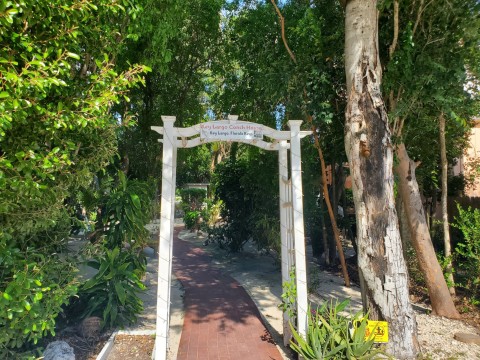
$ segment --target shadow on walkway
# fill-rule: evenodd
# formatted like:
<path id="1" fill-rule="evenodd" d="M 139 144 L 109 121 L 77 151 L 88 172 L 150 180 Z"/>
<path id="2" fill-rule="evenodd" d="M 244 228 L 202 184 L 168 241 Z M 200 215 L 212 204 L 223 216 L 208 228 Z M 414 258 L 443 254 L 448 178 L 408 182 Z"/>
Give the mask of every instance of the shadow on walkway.
<path id="1" fill-rule="evenodd" d="M 185 291 L 184 298 L 185 311 L 184 324 L 178 352 L 177 359 L 182 360 L 198 359 L 207 360 L 219 359 L 242 360 L 282 359 L 270 334 L 262 322 L 259 312 L 255 304 L 240 284 L 229 275 L 210 266 L 211 258 L 204 250 L 178 238 L 180 228 L 176 228 L 174 236 L 174 254 L 173 269 L 177 278 L 181 281 Z"/>

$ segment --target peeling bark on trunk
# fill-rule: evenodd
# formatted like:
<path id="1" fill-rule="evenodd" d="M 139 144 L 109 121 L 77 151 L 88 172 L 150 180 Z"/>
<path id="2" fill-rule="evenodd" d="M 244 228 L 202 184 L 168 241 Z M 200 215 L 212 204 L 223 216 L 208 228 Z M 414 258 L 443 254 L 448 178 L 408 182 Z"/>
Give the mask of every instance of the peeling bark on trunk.
<path id="1" fill-rule="evenodd" d="M 413 245 L 416 251 L 420 269 L 425 278 L 431 302 L 433 314 L 435 315 L 458 319 L 460 315 L 456 309 L 451 297 L 441 268 L 436 257 L 435 251 L 431 240 L 423 206 L 418 186 L 415 175 L 415 163 L 409 158 L 404 144 L 397 145 L 397 155 L 399 162 L 395 169 L 397 175 L 399 180 L 399 192 L 402 199 L 404 209 L 410 226 L 410 233 Z"/>
<path id="2" fill-rule="evenodd" d="M 441 165 L 442 170 L 441 181 L 442 192 L 441 199 L 442 217 L 444 236 L 444 245 L 445 257 L 451 257 L 451 246 L 448 216 L 448 188 L 447 184 L 448 172 L 448 162 L 446 154 L 445 125 L 445 118 L 443 112 L 439 119 L 439 126 L 440 130 L 439 135 L 440 139 Z M 455 295 L 454 280 L 451 259 L 446 266 L 446 270 L 450 284 L 449 291 L 451 295 Z"/>
<path id="3" fill-rule="evenodd" d="M 407 268 L 403 255 L 393 192 L 393 153 L 385 108 L 380 90 L 381 80 L 381 69 L 378 55 L 377 0 L 349 0 L 346 7 L 345 37 L 346 35 L 345 53 L 348 99 L 346 114 L 345 139 L 346 152 L 349 160 L 357 222 L 358 263 L 363 279 L 362 293 L 365 299 L 364 305 L 370 312 L 370 316 L 375 319 L 383 319 L 389 323 L 390 340 L 386 347 L 389 353 L 399 359 L 413 359 L 418 352 L 417 331 L 415 316 L 409 300 Z"/>

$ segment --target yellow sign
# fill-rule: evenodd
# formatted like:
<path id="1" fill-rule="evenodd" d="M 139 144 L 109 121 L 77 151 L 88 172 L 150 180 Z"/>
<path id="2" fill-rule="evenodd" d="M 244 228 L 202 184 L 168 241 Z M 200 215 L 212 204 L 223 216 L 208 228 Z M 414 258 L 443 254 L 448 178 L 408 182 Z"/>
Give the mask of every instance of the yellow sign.
<path id="1" fill-rule="evenodd" d="M 388 323 L 384 321 L 372 321 L 368 320 L 367 328 L 365 334 L 365 339 L 371 339 L 373 335 L 374 342 L 379 343 L 384 343 L 388 342 Z"/>

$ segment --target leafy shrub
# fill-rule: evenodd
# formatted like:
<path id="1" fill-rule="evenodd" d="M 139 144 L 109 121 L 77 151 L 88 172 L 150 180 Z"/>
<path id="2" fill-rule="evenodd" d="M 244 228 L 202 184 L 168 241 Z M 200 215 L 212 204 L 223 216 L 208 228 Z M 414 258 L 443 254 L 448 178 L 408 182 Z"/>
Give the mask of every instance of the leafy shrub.
<path id="1" fill-rule="evenodd" d="M 106 234 L 106 244 L 109 249 L 113 249 L 117 247 L 121 247 L 125 244 L 142 247 L 148 239 L 149 233 L 144 226 L 150 221 L 150 217 L 152 210 L 152 202 L 153 194 L 152 187 L 148 183 L 136 180 L 129 180 L 122 171 L 118 171 L 118 178 L 119 182 L 117 187 L 108 194 L 108 199 L 106 203 L 104 214 L 104 222 L 108 227 Z"/>
<path id="2" fill-rule="evenodd" d="M 447 185 L 448 191 L 448 195 L 451 196 L 463 196 L 466 185 L 466 181 L 465 178 L 463 174 L 458 174 L 460 175 L 450 176 L 448 178 L 448 187 Z"/>
<path id="3" fill-rule="evenodd" d="M 205 226 L 210 227 L 214 227 L 220 220 L 223 207 L 223 201 L 221 200 L 214 201 L 207 198 L 205 210 L 204 208 L 202 211 L 202 218 L 203 216 Z"/>
<path id="4" fill-rule="evenodd" d="M 73 280 L 74 268 L 68 263 L 61 261 L 56 254 L 46 254 L 30 249 L 23 251 L 15 247 L 8 247 L 4 241 L 0 239 L 0 359 L 8 358 L 7 354 L 30 343 L 36 344 L 40 339 L 48 334 L 55 334 L 56 317 L 62 310 L 62 305 L 68 303 L 70 297 L 76 294 L 77 286 Z"/>
<path id="5" fill-rule="evenodd" d="M 443 252 L 437 252 L 436 255 L 438 261 L 448 287 L 454 287 L 455 283 L 451 281 L 451 276 L 455 274 L 455 269 L 452 265 L 453 254 L 447 257 L 446 257 Z"/>
<path id="6" fill-rule="evenodd" d="M 199 211 L 187 211 L 184 216 L 183 219 L 185 226 L 188 230 L 192 230 L 197 229 L 198 225 L 199 218 L 201 217 L 201 212 Z"/>
<path id="7" fill-rule="evenodd" d="M 135 322 L 137 316 L 143 309 L 143 303 L 137 294 L 146 288 L 139 279 L 138 272 L 145 272 L 145 261 L 140 260 L 143 255 L 130 251 L 122 251 L 117 247 L 112 250 L 106 249 L 104 253 L 99 255 L 87 264 L 99 270 L 98 273 L 91 279 L 86 282 L 81 286 L 79 294 L 82 302 L 85 302 L 85 309 L 82 317 L 87 317 L 93 315 L 103 317 L 103 326 L 123 326 Z M 138 265 L 143 263 L 143 268 L 138 269 Z"/>
<path id="8" fill-rule="evenodd" d="M 346 317 L 340 314 L 350 304 L 348 299 L 338 304 L 333 302 L 325 303 L 315 311 L 309 311 L 307 335 L 306 340 L 297 332 L 295 328 L 291 325 L 293 337 L 290 347 L 305 359 L 317 360 L 322 359 L 336 359 L 340 360 L 347 359 L 371 359 L 380 352 L 374 348 L 374 339 L 365 339 L 367 328 L 368 316 L 358 313 L 351 317 Z"/>
<path id="9" fill-rule="evenodd" d="M 253 222 L 252 236 L 256 244 L 259 249 L 270 249 L 275 250 L 277 254 L 281 254 L 281 246 L 279 228 L 280 230 L 280 220 L 278 214 L 262 214 L 264 215 L 257 214 Z"/>
<path id="10" fill-rule="evenodd" d="M 223 201 L 224 205 L 221 209 L 221 231 L 214 230 L 217 242 L 234 252 L 241 250 L 247 241 L 253 241 L 259 249 L 274 249 L 278 251 L 280 247 L 279 204 L 278 177 L 278 160 L 268 152 L 252 147 L 241 148 L 239 145 L 236 151 L 232 150 L 230 157 L 216 166 L 212 179 L 212 187 L 215 191 L 215 199 Z"/>
<path id="11" fill-rule="evenodd" d="M 222 216 L 224 223 L 220 230 L 215 230 L 215 239 L 221 246 L 225 246 L 234 252 L 240 251 L 245 243 L 250 239 L 252 235 L 255 201 L 247 192 L 243 183 L 242 179 L 247 171 L 247 162 L 243 159 L 229 159 L 217 165 L 213 179 L 216 197 L 224 202 Z"/>
<path id="12" fill-rule="evenodd" d="M 480 298 L 480 210 L 476 209 L 472 210 L 471 207 L 464 209 L 457 204 L 459 215 L 455 217 L 455 221 L 452 225 L 460 230 L 463 234 L 463 241 L 459 242 L 455 249 L 455 256 L 457 260 L 457 273 L 464 276 L 458 282 L 472 293 L 474 297 Z"/>
<path id="13" fill-rule="evenodd" d="M 246 226 L 240 222 L 236 221 L 231 221 L 233 222 L 228 222 L 219 227 L 208 228 L 208 242 L 214 242 L 218 244 L 221 248 L 227 249 L 232 252 L 237 252 L 241 251 L 245 243 L 250 239 L 251 235 L 248 225 Z M 248 220 L 250 219 L 246 219 L 244 223 L 249 223 Z"/>
<path id="14" fill-rule="evenodd" d="M 418 287 L 420 287 L 425 291 L 423 292 L 428 292 L 424 276 L 420 269 L 417 256 L 416 251 L 411 244 L 407 244 L 405 252 L 405 258 L 407 265 L 409 277 L 409 281 L 411 285 L 413 284 Z"/>

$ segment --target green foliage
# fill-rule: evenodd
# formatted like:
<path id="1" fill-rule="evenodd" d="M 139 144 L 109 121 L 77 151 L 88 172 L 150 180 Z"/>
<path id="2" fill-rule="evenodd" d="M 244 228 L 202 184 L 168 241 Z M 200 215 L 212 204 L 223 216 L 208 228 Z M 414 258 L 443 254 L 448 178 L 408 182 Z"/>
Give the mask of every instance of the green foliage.
<path id="1" fill-rule="evenodd" d="M 142 259 L 143 255 L 139 253 L 129 250 L 121 250 L 117 247 L 111 250 L 107 249 L 87 264 L 99 270 L 98 273 L 91 279 L 86 282 L 80 287 L 79 294 L 81 300 L 85 305 L 85 309 L 83 313 L 83 317 L 87 317 L 92 315 L 101 316 L 103 319 L 103 326 L 110 327 L 119 326 L 123 326 L 134 323 L 138 314 L 143 310 L 143 303 L 137 294 L 146 289 L 141 282 L 137 274 L 145 271 L 145 263 Z"/>
<path id="2" fill-rule="evenodd" d="M 223 202 L 221 228 L 213 230 L 212 234 L 222 246 L 226 246 L 232 251 L 240 251 L 247 241 L 252 240 L 259 249 L 273 249 L 280 251 L 279 225 L 278 188 L 278 176 L 276 176 L 278 167 L 277 159 L 268 152 L 264 152 L 252 147 L 247 148 L 239 147 L 239 152 L 232 154 L 230 158 L 218 164 L 212 177 L 212 184 L 215 191 L 215 197 Z"/>
<path id="3" fill-rule="evenodd" d="M 200 211 L 192 210 L 194 211 L 189 211 L 185 212 L 183 219 L 186 229 L 191 230 L 198 230 L 199 220 L 201 216 L 201 212 Z"/>
<path id="4" fill-rule="evenodd" d="M 348 317 L 341 314 L 351 302 L 347 299 L 340 303 L 326 302 L 315 310 L 310 310 L 308 316 L 308 327 L 306 336 L 306 340 L 298 333 L 293 325 L 296 321 L 296 304 L 297 296 L 295 278 L 295 268 L 290 269 L 290 280 L 283 283 L 282 303 L 278 306 L 282 311 L 287 313 L 290 319 L 290 326 L 293 334 L 293 338 L 290 345 L 292 349 L 304 358 L 313 360 L 324 359 L 371 359 L 380 352 L 374 348 L 374 342 L 373 337 L 365 340 L 368 320 L 368 315 L 363 315 L 359 312 L 352 317 Z"/>
<path id="5" fill-rule="evenodd" d="M 391 123 L 395 140 L 405 143 L 411 157 L 423 164 L 417 170 L 417 179 L 427 198 L 437 189 L 438 169 L 440 159 L 438 119 L 442 112 L 446 118 L 447 153 L 449 164 L 453 163 L 453 159 L 462 155 L 462 149 L 467 145 L 466 136 L 470 127 L 469 119 L 479 114 L 478 91 L 472 91 L 473 85 L 478 78 L 480 66 L 478 51 L 479 3 L 475 0 L 436 1 L 434 5 L 420 6 L 413 0 L 401 2 L 399 17 L 399 39 L 392 58 L 387 51 L 393 40 L 392 28 L 394 16 L 392 7 L 387 6 L 382 9 L 379 25 L 379 32 L 381 61 L 386 67 L 383 83 L 384 98 L 394 100 L 389 103 Z M 398 133 L 400 121 L 404 124 L 400 134 Z"/>
<path id="6" fill-rule="evenodd" d="M 343 50 L 338 44 L 344 39 L 343 12 L 339 2 L 316 0 L 311 2 L 291 1 L 277 2 L 285 21 L 285 35 L 291 50 L 295 55 L 296 63 L 291 59 L 282 41 L 279 20 L 274 8 L 270 2 L 232 2 L 227 5 L 224 20 L 225 52 L 220 58 L 208 87 L 213 113 L 217 119 L 224 114 L 239 114 L 241 119 L 248 119 L 274 128 L 287 129 L 286 121 L 292 119 L 305 119 L 306 112 L 313 116 L 314 124 L 318 127 L 326 161 L 344 162 L 343 128 L 345 100 Z M 235 223 L 230 221 L 227 209 L 223 215 L 226 224 L 224 233 L 220 237 L 224 244 L 238 244 L 242 237 L 230 242 L 231 234 L 243 226 L 250 228 L 246 233 L 263 248 L 279 249 L 278 194 L 277 164 L 272 163 L 268 157 L 275 161 L 275 156 L 258 154 L 253 151 L 245 151 L 243 162 L 247 162 L 244 171 L 238 173 L 236 194 L 231 194 L 231 201 L 217 192 L 217 196 L 225 201 L 225 209 L 229 208 L 231 203 L 237 204 L 245 198 L 245 207 L 249 216 L 238 216 L 239 221 Z M 319 162 L 318 153 L 306 139 L 302 149 L 305 203 L 306 232 L 320 234 L 318 196 L 319 190 Z M 248 209 L 250 197 L 256 199 L 253 208 Z"/>
<path id="7" fill-rule="evenodd" d="M 188 183 L 208 183 L 210 180 L 212 162 L 212 158 L 215 152 L 216 144 L 205 144 L 196 147 L 192 152 L 192 149 L 179 150 L 177 164 L 177 184 L 181 186 Z"/>
<path id="8" fill-rule="evenodd" d="M 127 244 L 133 247 L 142 247 L 150 237 L 145 225 L 149 222 L 152 211 L 153 185 L 142 181 L 127 179 L 123 171 L 118 171 L 118 185 L 108 195 L 103 216 L 104 218 L 103 222 L 108 227 L 106 231 L 106 244 L 109 249 L 113 249 L 117 247 L 121 247 Z"/>
<path id="9" fill-rule="evenodd" d="M 405 257 L 407 265 L 409 276 L 410 281 L 415 284 L 415 286 L 421 287 L 426 293 L 428 292 L 424 276 L 420 269 L 416 252 L 412 245 L 408 243 L 405 253 Z"/>
<path id="10" fill-rule="evenodd" d="M 109 111 L 112 105 L 123 99 L 131 88 L 142 82 L 142 74 L 147 68 L 140 66 L 132 67 L 123 72 L 116 72 L 112 59 L 119 50 L 118 42 L 125 34 L 116 28 L 135 11 L 135 4 L 127 1 L 110 2 L 46 1 L 33 1 L 5 2 L 2 10 L 0 36 L 0 144 L 2 151 L 0 162 L 0 220 L 5 231 L 24 237 L 51 228 L 62 215 L 64 200 L 72 189 L 88 185 L 97 171 L 101 170 L 114 155 L 116 143 L 115 130 L 118 126 L 118 121 Z M 124 114 L 122 121 L 128 122 L 128 114 Z"/>
<path id="11" fill-rule="evenodd" d="M 55 320 L 63 305 L 68 303 L 69 299 L 77 292 L 77 286 L 73 279 L 74 269 L 67 259 L 61 259 L 52 249 L 50 253 L 38 252 L 31 248 L 24 250 L 7 245 L 7 240 L 3 237 L 0 241 L 0 329 L 0 358 L 8 358 L 7 354 L 23 346 L 27 343 L 36 343 L 40 339 L 48 334 L 55 334 Z"/>
<path id="12" fill-rule="evenodd" d="M 283 125 L 286 120 L 296 118 L 304 119 L 305 109 L 311 114 L 319 125 L 332 124 L 332 120 L 340 120 L 341 112 L 332 111 L 332 103 L 336 103 L 338 107 L 344 101 L 340 96 L 343 86 L 343 54 L 337 43 L 343 40 L 343 26 L 340 25 L 343 18 L 343 12 L 338 2 L 316 0 L 310 3 L 294 1 L 277 2 L 285 20 L 285 33 L 289 46 L 295 57 L 295 61 L 290 57 L 281 38 L 281 31 L 277 14 L 270 2 L 258 2 L 245 7 L 243 2 L 230 5 L 231 15 L 225 20 L 226 48 L 226 56 L 220 69 L 222 83 L 212 87 L 213 93 L 212 100 L 219 113 L 236 113 L 274 127 L 278 121 Z M 322 134 L 328 132 L 327 128 L 322 128 Z M 343 151 L 340 145 L 337 150 Z M 329 138 L 330 146 L 333 139 Z"/>
<path id="13" fill-rule="evenodd" d="M 218 54 L 222 52 L 220 19 L 223 0 L 192 0 L 188 1 L 174 0 L 145 0 L 143 14 L 132 24 L 139 39 L 127 42 L 127 50 L 119 55 L 123 63 L 140 63 L 149 65 L 153 71 L 146 76 L 145 86 L 130 93 L 131 103 L 121 109 L 130 107 L 138 113 L 137 124 L 121 134 L 120 143 L 121 157 L 129 159 L 129 174 L 138 179 L 145 179 L 150 176 L 158 178 L 161 170 L 161 159 L 158 155 L 161 149 L 157 134 L 149 128 L 153 125 L 161 125 L 160 115 L 176 115 L 175 126 L 183 127 L 195 124 L 206 117 L 208 97 L 206 93 L 207 83 Z M 195 149 L 180 149 L 178 153 L 177 171 L 177 183 L 182 185 L 188 182 L 208 182 L 210 173 L 210 146 L 202 146 Z"/>
<path id="14" fill-rule="evenodd" d="M 324 223 L 329 230 L 330 224 L 326 207 L 323 203 L 322 189 L 320 185 L 311 182 L 318 182 L 318 168 L 315 174 L 313 167 L 317 167 L 320 165 L 309 160 L 306 171 L 306 175 L 308 175 L 307 182 L 304 187 L 304 216 L 306 235 L 310 238 L 312 247 L 313 255 L 316 257 L 320 257 L 324 251 L 323 234 L 323 227 Z"/>
<path id="15" fill-rule="evenodd" d="M 207 196 L 207 192 L 205 189 L 195 188 L 186 188 L 180 190 L 180 193 L 184 209 L 187 210 L 200 210 L 202 207 L 205 200 Z"/>
<path id="16" fill-rule="evenodd" d="M 122 69 L 116 66 L 115 61 L 129 32 L 128 21 L 138 15 L 140 9 L 135 1 L 123 0 L 113 1 L 39 0 L 2 2 L 0 9 L 0 157 L 0 264 L 1 324 L 0 345 L 1 350 L 25 346 L 54 331 L 55 320 L 62 307 L 77 290 L 72 281 L 75 259 L 64 259 L 58 255 L 69 234 L 71 206 L 80 189 L 89 187 L 97 173 L 105 169 L 116 153 L 117 131 L 121 125 L 127 125 L 132 116 L 127 112 L 113 114 L 112 107 L 121 101 L 128 102 L 128 91 L 143 82 L 142 76 L 148 69 L 144 66 L 126 66 Z"/>
<path id="17" fill-rule="evenodd" d="M 252 199 L 248 199 L 245 189 L 241 183 L 242 176 L 247 170 L 247 164 L 245 160 L 239 160 L 229 159 L 217 165 L 213 178 L 214 187 L 216 192 L 216 197 L 225 203 L 223 216 L 225 223 L 222 227 L 223 231 L 222 235 L 216 239 L 221 245 L 228 246 L 231 251 L 239 251 L 251 236 L 251 215 L 253 211 L 253 204 Z"/>
<path id="18" fill-rule="evenodd" d="M 448 196 L 460 196 L 464 195 L 464 191 L 466 186 L 466 180 L 463 174 L 458 174 L 460 175 L 453 176 L 449 176 L 448 179 Z"/>
<path id="19" fill-rule="evenodd" d="M 452 255 L 447 257 L 442 253 L 436 253 L 438 261 L 443 273 L 446 282 L 448 287 L 452 287 L 456 285 L 450 280 L 450 276 L 454 274 L 455 272 L 454 266 L 452 264 L 452 260 L 453 256 Z"/>
<path id="20" fill-rule="evenodd" d="M 217 225 L 217 224 L 221 219 L 221 214 L 223 210 L 223 205 L 224 207 L 223 201 L 221 200 L 214 201 L 214 200 L 207 199 L 206 204 L 206 208 L 202 211 L 202 215 L 204 222 L 205 225 L 209 228 L 211 228 Z"/>
<path id="21" fill-rule="evenodd" d="M 283 291 L 281 296 L 282 298 L 282 303 L 278 307 L 283 311 L 281 312 L 286 312 L 292 323 L 295 323 L 297 313 L 296 306 L 297 297 L 296 284 L 296 278 L 295 267 L 291 267 L 289 274 L 290 280 L 286 282 L 283 282 L 282 287 Z"/>
<path id="22" fill-rule="evenodd" d="M 455 222 L 451 225 L 461 230 L 464 239 L 458 243 L 455 249 L 455 253 L 459 277 L 459 283 L 472 293 L 472 299 L 476 298 L 480 300 L 480 209 L 464 209 L 457 203 L 459 214 L 455 219 Z"/>
<path id="23" fill-rule="evenodd" d="M 308 293 L 312 293 L 316 294 L 320 287 L 321 283 L 322 276 L 320 268 L 317 266 L 310 266 L 308 270 L 308 279 L 307 281 L 308 287 L 307 289 Z"/>
<path id="24" fill-rule="evenodd" d="M 371 359 L 378 355 L 379 351 L 374 348 L 374 342 L 373 338 L 365 340 L 367 326 L 368 316 L 358 313 L 351 317 L 346 317 L 341 314 L 349 303 L 348 299 L 340 303 L 325 303 L 315 311 L 309 312 L 306 340 L 301 336 L 291 324 L 293 336 L 291 343 L 291 348 L 304 358 L 313 360 L 324 359 L 336 359 L 340 360 L 347 359 Z"/>
<path id="25" fill-rule="evenodd" d="M 210 229 L 210 237 L 219 242 L 222 246 L 226 246 L 232 251 L 240 251 L 247 241 L 252 240 L 259 249 L 273 249 L 279 252 L 280 246 L 280 231 L 278 203 L 278 178 L 276 174 L 278 165 L 274 156 L 254 148 L 238 148 L 246 151 L 236 154 L 216 166 L 211 182 L 215 192 L 215 198 L 223 202 L 221 217 L 222 221 L 220 228 Z"/>
<path id="26" fill-rule="evenodd" d="M 256 211 L 253 226 L 252 236 L 257 245 L 258 249 L 270 249 L 274 250 L 277 254 L 281 254 L 281 248 L 279 231 L 280 229 L 280 221 L 278 217 L 274 217 L 279 213 L 266 213 L 262 214 L 260 211 Z"/>
<path id="27" fill-rule="evenodd" d="M 207 192 L 205 189 L 195 188 L 186 188 L 179 191 L 182 201 L 182 206 L 185 212 L 183 219 L 185 226 L 188 230 L 199 230 L 204 227 L 207 231 L 209 224 L 209 220 L 212 211 L 215 211 L 212 201 L 207 199 Z"/>

